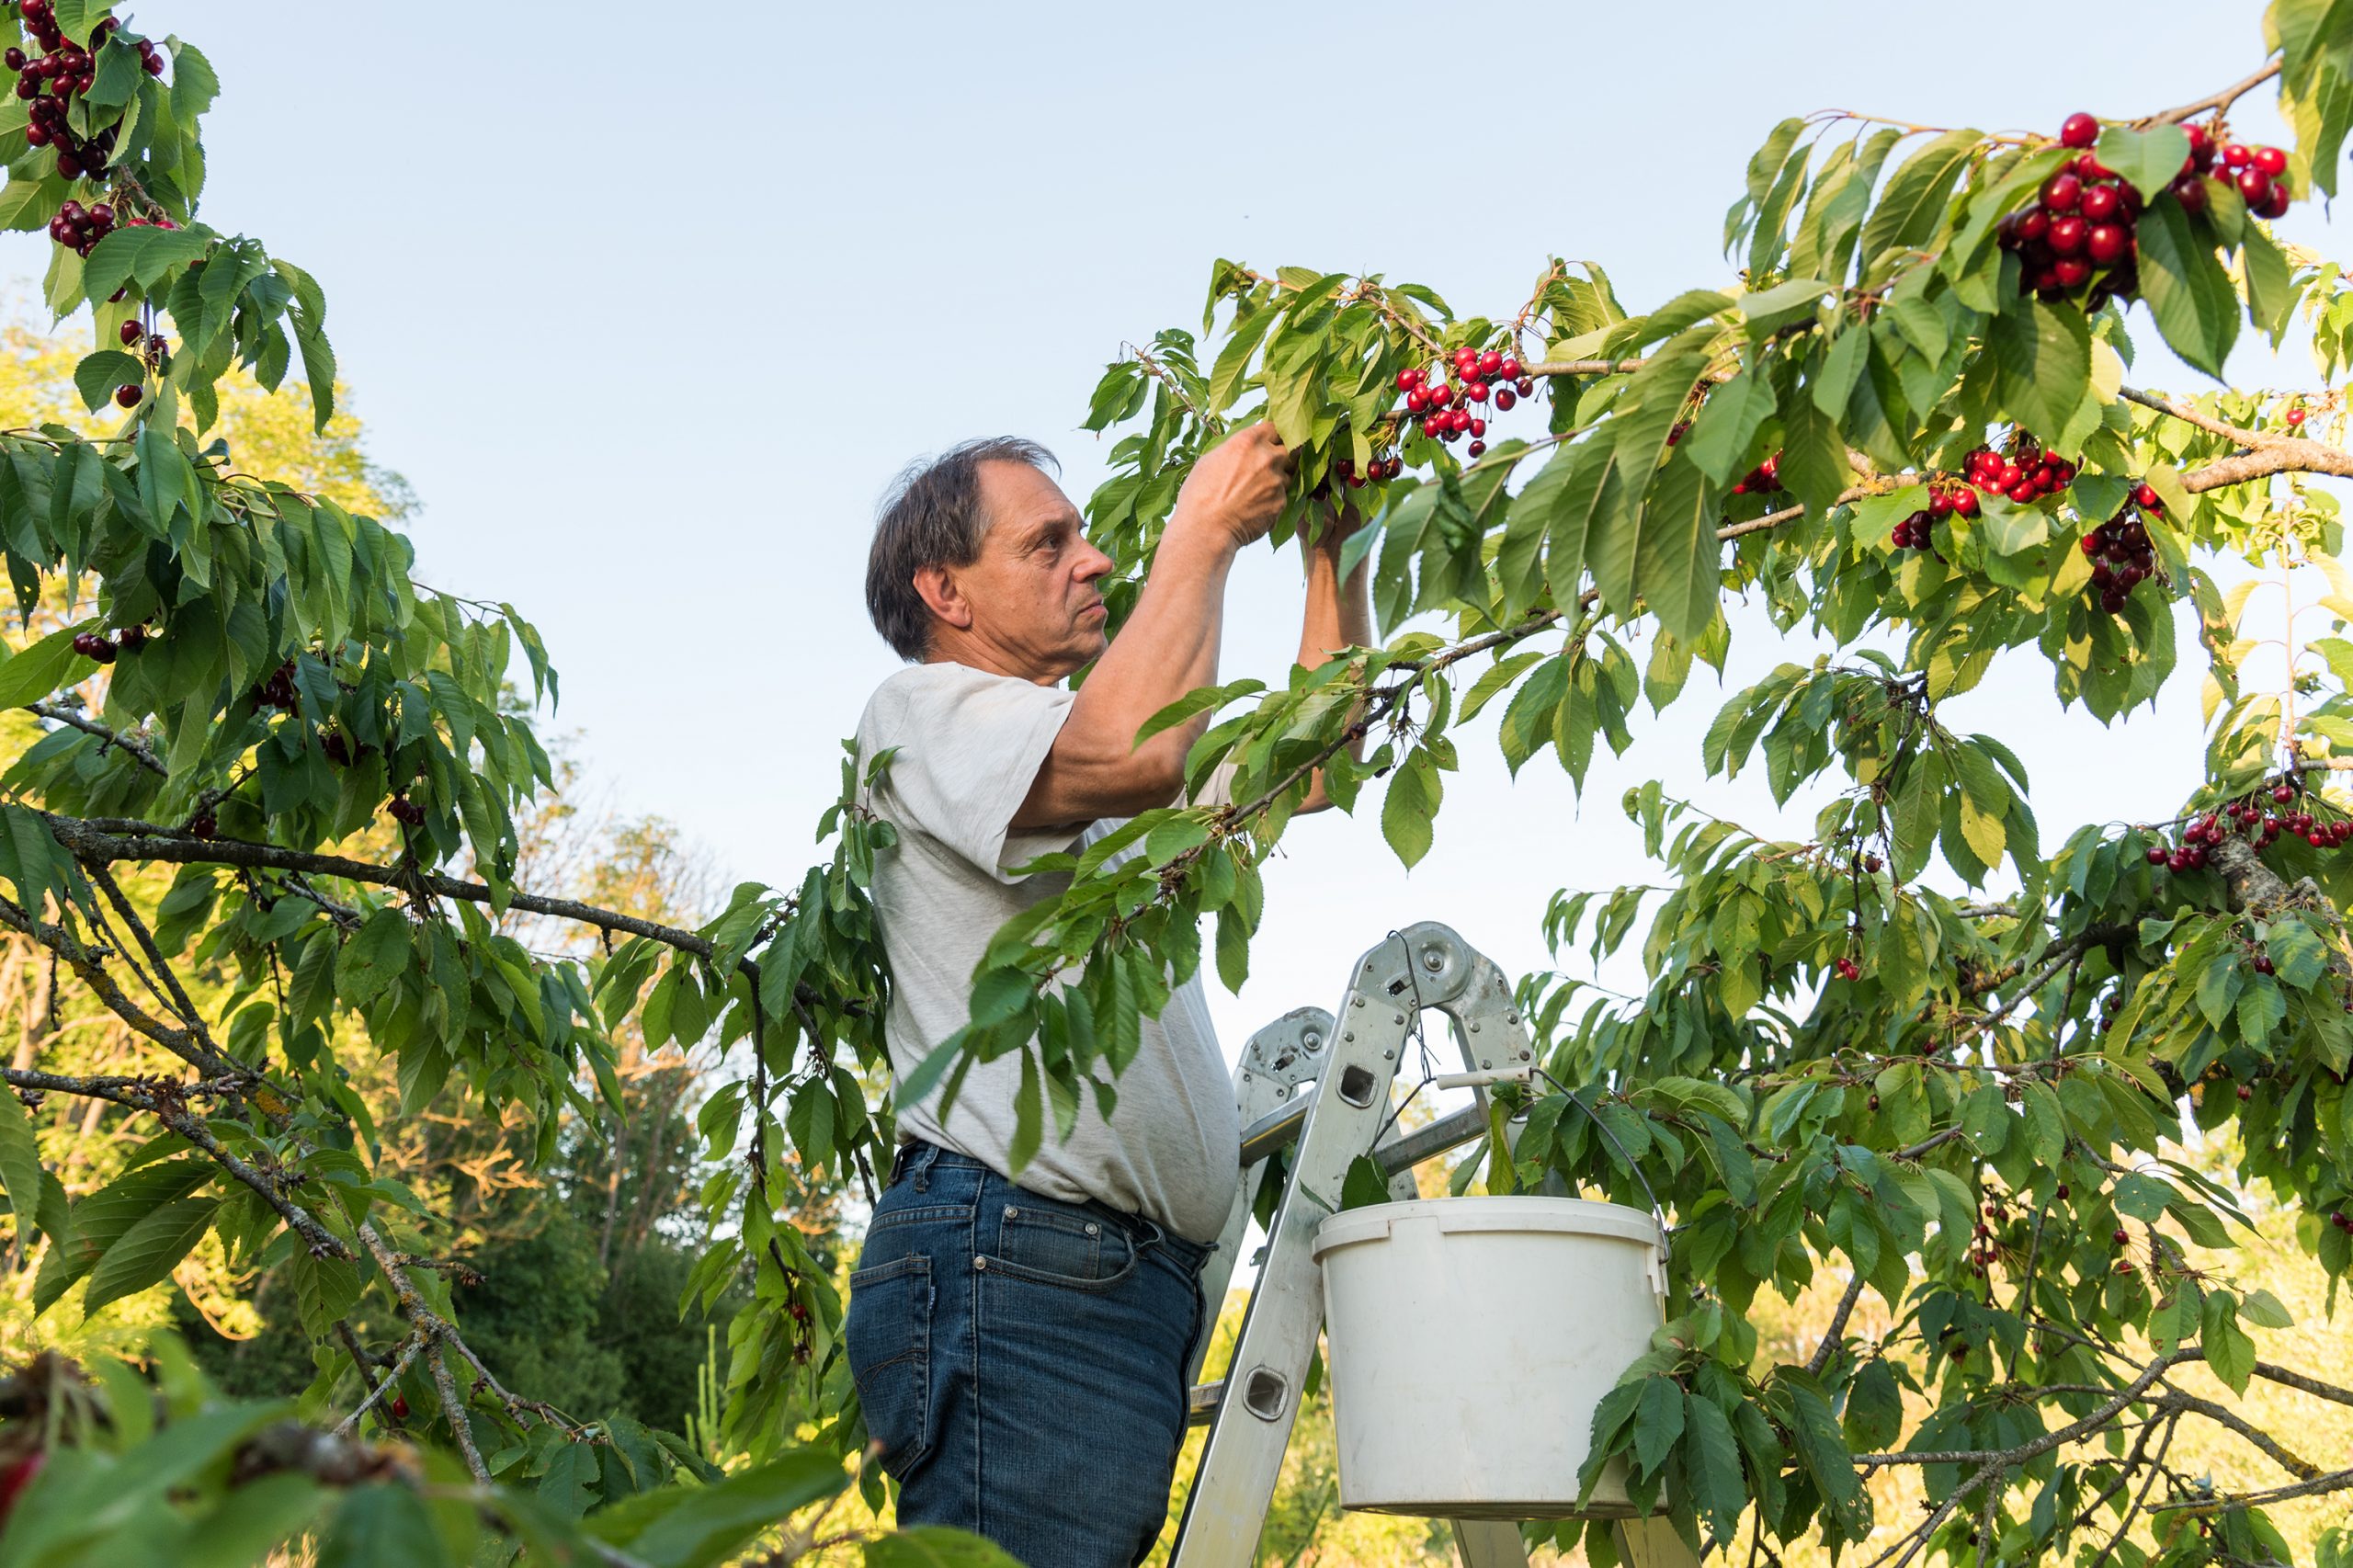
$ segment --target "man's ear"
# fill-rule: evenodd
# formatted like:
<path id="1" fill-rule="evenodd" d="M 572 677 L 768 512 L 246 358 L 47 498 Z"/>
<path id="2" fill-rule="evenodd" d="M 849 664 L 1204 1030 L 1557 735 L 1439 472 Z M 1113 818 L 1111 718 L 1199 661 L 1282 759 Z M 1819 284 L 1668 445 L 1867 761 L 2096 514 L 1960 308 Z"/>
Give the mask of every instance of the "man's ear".
<path id="1" fill-rule="evenodd" d="M 951 571 L 944 566 L 934 564 L 917 568 L 912 578 L 913 586 L 933 614 L 949 625 L 960 630 L 970 630 L 973 619 L 972 606 Z"/>

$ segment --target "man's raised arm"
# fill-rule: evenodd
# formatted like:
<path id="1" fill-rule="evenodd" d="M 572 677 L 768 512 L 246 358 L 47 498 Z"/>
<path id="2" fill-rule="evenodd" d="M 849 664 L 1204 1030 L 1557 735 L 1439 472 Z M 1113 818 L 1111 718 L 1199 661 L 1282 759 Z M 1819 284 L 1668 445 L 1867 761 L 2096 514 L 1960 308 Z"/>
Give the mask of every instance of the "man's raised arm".
<path id="1" fill-rule="evenodd" d="M 1241 549 L 1267 533 L 1281 512 L 1292 460 L 1269 425 L 1258 424 L 1235 434 L 1199 460 L 1179 494 L 1136 607 L 1081 687 L 1049 755 L 1011 824 L 1016 830 L 1132 814 L 1170 803 L 1182 792 L 1186 755 L 1210 722 L 1207 714 L 1171 728 L 1136 747 L 1135 733 L 1154 714 L 1197 687 L 1216 683 L 1224 595 L 1232 563 Z"/>

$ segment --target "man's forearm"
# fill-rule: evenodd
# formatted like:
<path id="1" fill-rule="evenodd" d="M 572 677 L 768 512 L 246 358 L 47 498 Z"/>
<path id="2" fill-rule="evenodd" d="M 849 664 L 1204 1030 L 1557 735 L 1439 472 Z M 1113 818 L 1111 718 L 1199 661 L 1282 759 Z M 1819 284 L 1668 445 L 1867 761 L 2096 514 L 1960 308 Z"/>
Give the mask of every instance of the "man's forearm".
<path id="1" fill-rule="evenodd" d="M 1078 691 L 1064 733 L 1076 748 L 1108 764 L 1129 758 L 1167 777 L 1181 777 L 1183 759 L 1208 722 L 1207 716 L 1170 728 L 1134 749 L 1134 734 L 1147 720 L 1196 687 L 1216 683 L 1224 596 L 1235 551 L 1229 537 L 1217 528 L 1189 526 L 1180 517 L 1171 519 L 1137 605 Z"/>
<path id="2" fill-rule="evenodd" d="M 1369 596 L 1370 557 L 1360 561 L 1344 582 L 1339 575 L 1339 558 L 1345 536 L 1336 531 L 1307 550 L 1307 589 L 1298 664 L 1308 670 L 1321 666 L 1341 649 L 1370 645 L 1373 634 Z M 1324 810 L 1332 803 L 1324 790 L 1321 768 L 1312 778 L 1309 793 L 1299 809 L 1304 813 Z M 1362 736 L 1352 739 L 1347 748 L 1351 756 L 1361 760 L 1365 747 Z M 1362 710 L 1361 699 L 1351 710 L 1351 722 Z"/>

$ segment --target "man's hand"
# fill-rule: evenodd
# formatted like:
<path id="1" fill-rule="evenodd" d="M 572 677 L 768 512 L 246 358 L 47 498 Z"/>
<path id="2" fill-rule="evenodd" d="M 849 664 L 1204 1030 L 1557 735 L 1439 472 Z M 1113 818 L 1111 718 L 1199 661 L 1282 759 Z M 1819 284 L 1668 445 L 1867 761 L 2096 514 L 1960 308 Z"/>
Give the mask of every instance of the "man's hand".
<path id="1" fill-rule="evenodd" d="M 1308 527 L 1301 534 L 1302 548 L 1312 554 L 1320 552 L 1337 562 L 1348 540 L 1369 521 L 1367 514 L 1359 508 L 1354 497 L 1336 490 L 1332 494 L 1315 502 Z"/>
<path id="2" fill-rule="evenodd" d="M 1270 424 L 1261 422 L 1236 432 L 1198 460 L 1179 493 L 1170 527 L 1212 530 L 1235 551 L 1267 534 L 1281 513 L 1296 456 L 1287 449 Z"/>

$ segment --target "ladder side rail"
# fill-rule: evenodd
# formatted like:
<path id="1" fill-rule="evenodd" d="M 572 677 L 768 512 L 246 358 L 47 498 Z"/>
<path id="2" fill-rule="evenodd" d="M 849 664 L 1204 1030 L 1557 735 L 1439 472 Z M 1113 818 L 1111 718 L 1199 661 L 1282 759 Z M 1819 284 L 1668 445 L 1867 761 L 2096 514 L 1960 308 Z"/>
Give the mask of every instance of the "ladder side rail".
<path id="1" fill-rule="evenodd" d="M 1286 1013 L 1253 1034 L 1237 1058 L 1233 1077 L 1241 1125 L 1249 1130 L 1267 1117 L 1310 1099 L 1328 1053 L 1324 1047 L 1332 1036 L 1332 1015 L 1319 1007 L 1306 1006 Z M 1200 1409 L 1205 1392 L 1199 1386 L 1215 1328 L 1249 1225 L 1254 1197 L 1265 1168 L 1267 1153 L 1253 1155 L 1245 1142 L 1238 1188 L 1217 1246 L 1204 1265 L 1200 1279 L 1206 1322 L 1187 1373 L 1194 1410 Z"/>
<path id="2" fill-rule="evenodd" d="M 1336 1210 L 1348 1165 L 1372 1148 L 1390 1114 L 1392 1084 L 1412 1017 L 1411 982 L 1392 940 L 1366 953 L 1336 1015 L 1318 1091 L 1307 1113 L 1228 1375 L 1178 1527 L 1169 1568 L 1228 1568 L 1252 1560 L 1281 1467 L 1305 1376 L 1315 1351 L 1324 1311 L 1321 1271 L 1311 1252 L 1314 1233 L 1325 1216 Z"/>

